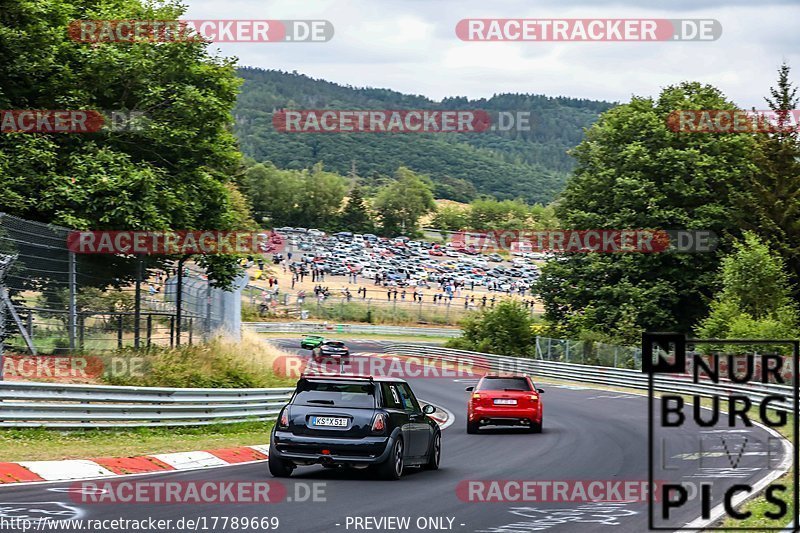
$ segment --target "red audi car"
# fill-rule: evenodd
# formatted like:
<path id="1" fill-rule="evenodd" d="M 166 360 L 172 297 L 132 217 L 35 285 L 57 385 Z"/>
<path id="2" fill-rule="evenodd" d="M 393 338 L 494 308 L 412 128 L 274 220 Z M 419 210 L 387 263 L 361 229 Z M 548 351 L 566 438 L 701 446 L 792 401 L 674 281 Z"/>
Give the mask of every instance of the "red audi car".
<path id="1" fill-rule="evenodd" d="M 527 375 L 517 374 L 513 375 L 485 375 L 475 387 L 466 387 L 466 391 L 472 392 L 468 406 L 467 433 L 474 434 L 482 427 L 492 425 L 527 427 L 531 433 L 538 433 L 542 432 L 543 412 L 542 402 L 540 396 L 545 391 L 536 388 L 533 382 Z"/>

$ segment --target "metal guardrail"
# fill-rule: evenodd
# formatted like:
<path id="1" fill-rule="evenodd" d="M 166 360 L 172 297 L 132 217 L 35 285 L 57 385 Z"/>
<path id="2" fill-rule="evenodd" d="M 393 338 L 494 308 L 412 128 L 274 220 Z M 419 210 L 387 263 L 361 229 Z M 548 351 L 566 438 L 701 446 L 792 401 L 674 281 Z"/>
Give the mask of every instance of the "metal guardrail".
<path id="1" fill-rule="evenodd" d="M 6 381 L 0 383 L 0 427 L 30 428 L 39 427 L 59 429 L 178 426 L 195 426 L 269 420 L 276 417 L 282 407 L 290 398 L 294 388 L 250 389 L 223 389 L 126 387 L 95 385 L 56 384 Z"/>
<path id="2" fill-rule="evenodd" d="M 359 324 L 328 324 L 316 322 L 244 322 L 241 326 L 255 332 L 286 333 L 328 333 L 335 334 L 358 333 L 396 335 L 402 335 L 448 337 L 458 337 L 462 330 L 454 328 L 445 328 L 379 325 Z"/>
<path id="3" fill-rule="evenodd" d="M 648 389 L 648 376 L 642 371 L 609 367 L 595 366 L 512 357 L 413 344 L 394 343 L 387 345 L 385 349 L 388 353 L 436 359 L 462 364 L 466 362 L 477 367 L 499 372 L 526 372 L 535 377 L 621 387 L 643 390 Z M 793 410 L 793 390 L 791 386 L 748 383 L 743 385 L 728 382 L 712 383 L 694 383 L 689 375 L 677 374 L 659 374 L 654 379 L 654 388 L 659 391 L 683 394 L 694 394 L 704 397 L 718 396 L 722 393 L 737 393 L 748 396 L 751 400 L 759 402 L 769 395 L 784 395 L 787 401 L 773 402 L 769 405 L 779 410 L 788 411 Z"/>

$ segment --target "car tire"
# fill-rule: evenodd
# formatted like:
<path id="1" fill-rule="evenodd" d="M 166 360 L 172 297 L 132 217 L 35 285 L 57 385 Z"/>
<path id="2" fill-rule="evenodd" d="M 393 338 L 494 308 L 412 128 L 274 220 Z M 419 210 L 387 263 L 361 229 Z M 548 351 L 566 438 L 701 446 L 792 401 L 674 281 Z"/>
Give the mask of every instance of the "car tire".
<path id="1" fill-rule="evenodd" d="M 423 467 L 424 469 L 429 470 L 438 470 L 441 456 L 441 433 L 437 431 L 432 441 L 428 456 L 428 461 Z"/>
<path id="2" fill-rule="evenodd" d="M 541 423 L 532 422 L 532 423 L 529 429 L 530 433 L 542 433 L 542 423 L 540 422 Z"/>
<path id="3" fill-rule="evenodd" d="M 394 443 L 391 451 L 386 461 L 377 466 L 377 472 L 380 478 L 387 480 L 398 480 L 402 475 L 404 464 L 404 444 L 402 438 L 398 438 Z"/>
<path id="4" fill-rule="evenodd" d="M 474 422 L 467 421 L 467 433 L 470 434 L 477 434 L 479 429 L 479 427 L 478 423 Z"/>
<path id="5" fill-rule="evenodd" d="M 282 478 L 286 478 L 290 477 L 294 467 L 293 465 L 279 458 L 274 454 L 270 452 L 268 460 L 269 471 L 273 477 Z"/>

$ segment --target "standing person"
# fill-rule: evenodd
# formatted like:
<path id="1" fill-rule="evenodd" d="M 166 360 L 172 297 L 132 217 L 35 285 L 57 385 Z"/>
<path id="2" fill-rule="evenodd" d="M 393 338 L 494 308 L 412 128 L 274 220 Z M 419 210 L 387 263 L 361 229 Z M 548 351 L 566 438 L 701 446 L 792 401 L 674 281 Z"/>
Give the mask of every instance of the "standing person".
<path id="1" fill-rule="evenodd" d="M 391 289 L 388 289 L 387 292 L 387 300 L 390 301 L 391 301 L 391 296 L 392 292 Z"/>
<path id="2" fill-rule="evenodd" d="M 491 307 L 493 308 L 495 304 L 496 299 L 494 295 L 493 295 L 491 299 Z"/>
<path id="3" fill-rule="evenodd" d="M 405 300 L 406 296 L 406 291 L 404 288 L 401 293 L 401 299 L 404 300 Z"/>
<path id="4" fill-rule="evenodd" d="M 481 307 L 485 307 L 487 302 L 487 297 L 485 294 L 482 298 L 482 300 Z"/>
<path id="5" fill-rule="evenodd" d="M 469 305 L 469 298 L 466 294 L 464 297 L 464 308 L 467 309 Z"/>
<path id="6" fill-rule="evenodd" d="M 296 281 L 297 279 L 297 275 L 294 273 L 293 272 L 291 279 L 291 289 L 294 290 Z"/>
<path id="7" fill-rule="evenodd" d="M 393 297 L 395 301 L 397 300 L 398 292 L 398 291 L 395 287 L 393 290 Z"/>

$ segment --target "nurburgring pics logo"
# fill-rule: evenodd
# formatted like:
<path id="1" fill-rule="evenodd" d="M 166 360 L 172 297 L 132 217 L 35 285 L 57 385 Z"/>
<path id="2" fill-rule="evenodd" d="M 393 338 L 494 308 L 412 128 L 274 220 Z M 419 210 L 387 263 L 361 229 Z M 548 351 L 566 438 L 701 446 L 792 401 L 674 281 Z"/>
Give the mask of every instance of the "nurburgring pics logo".
<path id="1" fill-rule="evenodd" d="M 326 20 L 270 20 L 254 19 L 246 20 L 218 19 L 216 20 L 76 20 L 69 23 L 68 32 L 73 40 L 83 43 L 102 43 L 209 42 L 225 43 L 230 42 L 274 43 L 309 42 L 317 43 L 328 42 L 333 38 L 334 30 L 332 23 Z"/>
<path id="2" fill-rule="evenodd" d="M 151 231 L 71 231 L 67 237 L 67 247 L 72 252 L 83 254 L 106 254 L 171 255 L 263 253 L 275 253 L 283 249 L 285 239 L 275 232 L 197 230 L 167 231 L 160 232 Z"/>
<path id="3" fill-rule="evenodd" d="M 789 445 L 773 430 L 793 426 L 794 441 L 798 442 L 798 360 L 800 356 L 800 340 L 711 340 L 689 339 L 676 333 L 644 333 L 642 337 L 642 370 L 648 378 L 648 480 L 671 478 L 662 482 L 653 498 L 649 499 L 649 529 L 654 530 L 730 530 L 783 531 L 786 523 L 793 518 L 797 522 L 798 501 L 798 471 L 793 472 L 795 516 L 789 517 L 788 505 L 789 489 L 781 478 L 793 461 L 798 464 L 797 448 Z M 763 490 L 765 501 L 764 508 L 740 509 L 746 497 Z M 750 517 L 778 521 L 781 527 L 767 527 L 756 521 L 754 526 L 740 525 Z M 727 352 L 727 364 L 723 366 L 721 353 L 733 346 L 736 353 Z M 786 366 L 791 366 L 792 384 L 785 383 Z M 698 346 L 707 345 L 711 356 L 697 352 Z M 698 435 L 695 440 L 688 438 L 686 427 Z M 686 516 L 699 516 L 697 520 L 687 524 Z M 721 516 L 729 519 L 720 527 L 709 525 L 722 523 Z M 790 357 L 772 351 L 786 351 Z"/>
<path id="4" fill-rule="evenodd" d="M 503 41 L 581 41 L 585 42 L 612 41 L 633 41 L 637 42 L 656 41 L 713 41 L 719 39 L 722 33 L 722 27 L 719 21 L 712 19 L 502 19 L 487 18 L 483 19 L 463 19 L 458 22 L 455 29 L 457 37 L 464 41 L 486 41 L 490 42 Z"/>

